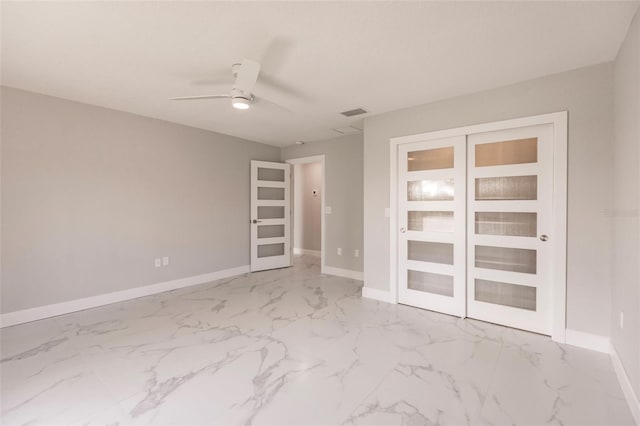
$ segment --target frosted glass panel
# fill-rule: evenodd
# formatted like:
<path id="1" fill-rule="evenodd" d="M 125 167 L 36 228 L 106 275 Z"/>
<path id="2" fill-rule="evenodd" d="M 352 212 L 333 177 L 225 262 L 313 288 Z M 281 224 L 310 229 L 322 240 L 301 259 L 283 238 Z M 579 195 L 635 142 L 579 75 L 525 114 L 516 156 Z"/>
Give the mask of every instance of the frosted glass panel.
<path id="1" fill-rule="evenodd" d="M 537 213 L 494 212 L 475 212 L 475 233 L 489 235 L 514 236 L 536 237 L 537 233 Z"/>
<path id="2" fill-rule="evenodd" d="M 533 274 L 536 274 L 536 261 L 537 255 L 536 250 L 483 246 L 475 245 L 475 266 L 481 268 Z"/>
<path id="3" fill-rule="evenodd" d="M 284 169 L 262 168 L 258 167 L 258 180 L 284 182 L 285 180 L 285 173 Z"/>
<path id="4" fill-rule="evenodd" d="M 282 188 L 258 187 L 258 200 L 284 200 L 285 194 L 285 190 L 286 189 Z"/>
<path id="5" fill-rule="evenodd" d="M 454 223 L 453 220 L 453 212 L 439 211 L 408 211 L 408 230 L 413 231 L 424 231 L 447 232 L 453 232 Z"/>
<path id="6" fill-rule="evenodd" d="M 408 171 L 415 171 L 441 169 L 453 168 L 454 164 L 454 147 L 445 147 L 434 149 L 409 152 L 407 158 L 408 162 L 407 163 Z"/>
<path id="7" fill-rule="evenodd" d="M 476 200 L 537 200 L 537 176 L 512 176 L 502 177 L 480 178 L 475 178 L 475 196 Z"/>
<path id="8" fill-rule="evenodd" d="M 258 206 L 258 219 L 283 219 L 285 213 L 284 206 Z"/>
<path id="9" fill-rule="evenodd" d="M 451 179 L 433 181 L 429 180 L 413 181 L 407 182 L 407 197 L 408 201 L 445 201 L 454 199 L 454 180 Z"/>
<path id="10" fill-rule="evenodd" d="M 257 238 L 267 238 L 284 237 L 285 227 L 284 225 L 258 225 L 257 234 Z"/>
<path id="11" fill-rule="evenodd" d="M 451 276 L 420 271 L 408 270 L 408 288 L 414 290 L 446 296 L 453 297 L 454 293 L 453 282 L 453 277 Z"/>
<path id="12" fill-rule="evenodd" d="M 522 139 L 491 143 L 481 144 L 475 145 L 475 167 L 503 165 L 512 164 L 537 163 L 537 138 L 529 138 L 527 139 Z"/>
<path id="13" fill-rule="evenodd" d="M 277 256 L 284 255 L 284 243 L 275 243 L 277 244 L 272 244 L 258 245 L 257 256 L 259 258 Z"/>
<path id="14" fill-rule="evenodd" d="M 441 243 L 408 240 L 408 259 L 413 260 L 427 262 L 447 264 L 453 265 L 453 244 L 447 243 Z"/>
<path id="15" fill-rule="evenodd" d="M 506 283 L 475 279 L 475 300 L 485 302 L 507 306 L 534 311 L 536 310 L 536 288 L 527 286 Z"/>

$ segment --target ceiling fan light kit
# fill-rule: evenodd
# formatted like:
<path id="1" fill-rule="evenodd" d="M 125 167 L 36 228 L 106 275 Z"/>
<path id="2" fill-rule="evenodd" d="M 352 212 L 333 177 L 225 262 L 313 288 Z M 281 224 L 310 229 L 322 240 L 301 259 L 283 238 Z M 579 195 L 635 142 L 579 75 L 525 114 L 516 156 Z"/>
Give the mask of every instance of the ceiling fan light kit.
<path id="1" fill-rule="evenodd" d="M 232 106 L 236 109 L 241 110 L 245 110 L 250 108 L 251 102 L 251 98 L 247 98 L 242 96 L 234 96 L 236 97 L 232 97 Z"/>

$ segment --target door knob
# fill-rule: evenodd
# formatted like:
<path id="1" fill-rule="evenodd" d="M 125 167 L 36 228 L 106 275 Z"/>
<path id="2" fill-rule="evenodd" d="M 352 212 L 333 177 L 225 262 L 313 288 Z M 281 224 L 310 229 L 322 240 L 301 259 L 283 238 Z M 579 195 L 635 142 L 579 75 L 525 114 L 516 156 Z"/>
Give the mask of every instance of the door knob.
<path id="1" fill-rule="evenodd" d="M 404 227 L 401 227 L 400 230 L 401 233 L 405 233 L 406 231 Z"/>
<path id="2" fill-rule="evenodd" d="M 548 240 L 549 237 L 545 234 L 544 234 L 540 236 L 540 240 L 544 242 Z"/>
<path id="3" fill-rule="evenodd" d="M 263 221 L 259 220 L 253 219 L 252 222 L 254 224 L 262 222 Z"/>

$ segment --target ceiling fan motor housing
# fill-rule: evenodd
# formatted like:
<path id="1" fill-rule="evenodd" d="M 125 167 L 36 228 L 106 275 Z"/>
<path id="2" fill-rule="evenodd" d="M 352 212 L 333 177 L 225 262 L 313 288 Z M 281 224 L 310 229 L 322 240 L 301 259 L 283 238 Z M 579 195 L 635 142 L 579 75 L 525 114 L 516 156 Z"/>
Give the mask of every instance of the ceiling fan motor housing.
<path id="1" fill-rule="evenodd" d="M 236 63 L 231 66 L 232 71 L 232 75 L 235 77 L 237 77 L 237 76 L 242 64 L 240 63 Z"/>

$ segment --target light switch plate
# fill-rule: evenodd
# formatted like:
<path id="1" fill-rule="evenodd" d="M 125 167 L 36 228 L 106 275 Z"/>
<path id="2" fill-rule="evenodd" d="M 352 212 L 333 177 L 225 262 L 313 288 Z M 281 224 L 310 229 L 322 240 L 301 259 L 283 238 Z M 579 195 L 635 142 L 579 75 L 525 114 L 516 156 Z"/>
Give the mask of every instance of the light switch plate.
<path id="1" fill-rule="evenodd" d="M 330 206 L 325 206 L 325 214 L 332 214 L 332 207 Z"/>

